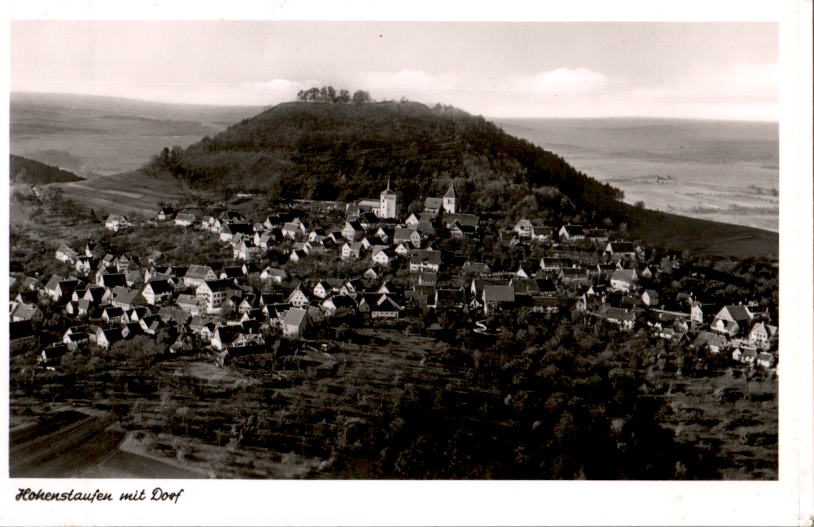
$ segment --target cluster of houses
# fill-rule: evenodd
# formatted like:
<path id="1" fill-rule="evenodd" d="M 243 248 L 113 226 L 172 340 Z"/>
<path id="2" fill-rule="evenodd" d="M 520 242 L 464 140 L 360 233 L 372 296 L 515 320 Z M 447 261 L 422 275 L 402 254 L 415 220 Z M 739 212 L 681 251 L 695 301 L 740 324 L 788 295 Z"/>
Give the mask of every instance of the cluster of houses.
<path id="1" fill-rule="evenodd" d="M 756 305 L 708 306 L 697 302 L 689 292 L 664 300 L 658 291 L 647 287 L 651 278 L 681 265 L 675 257 L 653 262 L 648 250 L 629 241 L 613 238 L 608 230 L 568 224 L 556 229 L 532 218 L 521 219 L 511 228 L 498 232 L 506 246 L 541 244 L 543 257 L 521 263 L 517 269 L 493 269 L 490 262 L 474 261 L 432 247 L 442 237 L 478 239 L 482 225 L 478 215 L 461 213 L 453 185 L 441 198 L 426 198 L 423 211 L 408 214 L 399 222 L 397 196 L 388 184 L 378 200 L 361 200 L 346 207 L 343 225 L 321 225 L 318 219 L 307 224 L 293 211 L 287 209 L 253 222 L 235 211 L 197 218 L 194 213 L 162 208 L 154 220 L 207 231 L 233 249 L 234 262 L 175 266 L 156 251 L 142 261 L 133 256 L 106 254 L 91 242 L 80 248 L 59 247 L 54 257 L 65 265 L 65 273 L 43 280 L 22 276 L 17 297 L 12 302 L 12 339 L 25 338 L 42 319 L 42 303 L 58 304 L 75 323 L 62 332 L 61 339 L 42 350 L 42 359 L 49 363 L 82 344 L 106 347 L 137 335 L 162 336 L 173 351 L 194 345 L 221 351 L 263 344 L 268 336 L 301 337 L 316 325 L 399 319 L 409 313 L 446 310 L 458 312 L 474 321 L 473 331 L 485 332 L 490 314 L 513 309 L 571 317 L 640 332 L 717 353 L 726 352 L 736 361 L 770 367 L 776 363 L 777 328 Z M 367 271 L 350 280 L 318 275 L 292 284 L 288 271 L 315 254 L 366 262 Z M 289 262 L 273 267 L 266 257 L 269 249 L 286 249 Z M 104 221 L 107 228 L 117 230 L 131 226 L 125 217 L 113 214 Z M 381 279 L 395 264 L 408 271 L 405 279 Z"/>

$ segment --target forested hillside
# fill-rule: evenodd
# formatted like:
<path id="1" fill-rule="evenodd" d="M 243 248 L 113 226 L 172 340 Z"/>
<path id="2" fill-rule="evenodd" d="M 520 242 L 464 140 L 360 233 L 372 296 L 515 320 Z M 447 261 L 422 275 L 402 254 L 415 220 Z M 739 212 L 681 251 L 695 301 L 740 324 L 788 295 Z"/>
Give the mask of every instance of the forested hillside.
<path id="1" fill-rule="evenodd" d="M 378 195 L 389 177 L 405 206 L 415 208 L 425 196 L 439 195 L 453 180 L 470 209 L 514 215 L 551 205 L 551 199 L 563 200 L 555 188 L 565 195 L 568 206 L 584 210 L 611 210 L 621 196 L 620 191 L 578 172 L 559 156 L 506 134 L 492 123 L 448 106 L 431 107 L 412 102 L 348 103 L 297 102 L 278 105 L 221 133 L 184 149 L 166 149 L 153 161 L 153 167 L 166 169 L 200 187 L 215 189 L 254 190 L 267 191 L 284 198 L 340 199 L 345 200 Z"/>
<path id="2" fill-rule="evenodd" d="M 81 181 L 82 179 L 71 172 L 33 160 L 11 154 L 10 157 L 10 167 L 9 174 L 11 183 L 43 184 L 61 182 Z"/>

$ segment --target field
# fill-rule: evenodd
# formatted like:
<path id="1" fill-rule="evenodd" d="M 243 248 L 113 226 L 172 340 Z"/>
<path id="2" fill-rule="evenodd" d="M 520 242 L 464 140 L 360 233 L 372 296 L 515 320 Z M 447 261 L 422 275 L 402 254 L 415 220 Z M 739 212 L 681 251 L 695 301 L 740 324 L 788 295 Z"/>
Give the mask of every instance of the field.
<path id="1" fill-rule="evenodd" d="M 173 105 L 103 97 L 14 93 L 10 99 L 10 153 L 19 155 L 68 170 L 86 178 L 132 171 L 140 167 L 163 149 L 175 145 L 186 146 L 201 139 L 204 135 L 213 135 L 242 119 L 263 110 L 257 107 L 220 107 Z"/>
<path id="2" fill-rule="evenodd" d="M 182 185 L 173 179 L 147 176 L 141 170 L 114 175 L 97 177 L 88 181 L 53 184 L 48 187 L 60 188 L 65 198 L 71 199 L 81 206 L 103 213 L 139 214 L 145 217 L 153 217 L 159 209 L 161 203 L 172 203 L 183 200 L 187 196 Z"/>
<path id="3" fill-rule="evenodd" d="M 777 232 L 778 228 L 779 203 L 778 198 L 778 133 L 776 123 L 751 123 L 649 119 L 512 119 L 498 121 L 504 130 L 561 155 L 572 165 L 590 176 L 623 189 L 627 203 L 644 202 L 648 208 L 696 218 L 755 227 Z"/>

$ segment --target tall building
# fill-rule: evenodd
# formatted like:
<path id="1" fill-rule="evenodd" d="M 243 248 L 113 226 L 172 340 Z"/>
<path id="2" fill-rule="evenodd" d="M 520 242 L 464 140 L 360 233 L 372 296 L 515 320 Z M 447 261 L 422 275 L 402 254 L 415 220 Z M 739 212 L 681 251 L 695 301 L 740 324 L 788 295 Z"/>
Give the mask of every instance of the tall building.
<path id="1" fill-rule="evenodd" d="M 379 218 L 388 219 L 392 219 L 397 217 L 397 196 L 395 192 L 390 189 L 390 181 L 388 177 L 387 187 L 380 195 L 380 204 L 378 216 Z"/>
<path id="2" fill-rule="evenodd" d="M 443 197 L 443 209 L 445 213 L 456 214 L 456 194 L 452 183 L 449 188 Z"/>

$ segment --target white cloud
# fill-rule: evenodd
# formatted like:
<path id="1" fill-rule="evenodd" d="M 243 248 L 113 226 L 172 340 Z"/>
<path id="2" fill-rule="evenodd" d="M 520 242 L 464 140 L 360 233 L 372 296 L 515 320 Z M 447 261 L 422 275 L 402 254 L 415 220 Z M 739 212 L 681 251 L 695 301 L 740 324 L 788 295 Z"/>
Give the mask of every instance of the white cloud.
<path id="1" fill-rule="evenodd" d="M 403 69 L 397 72 L 370 72 L 364 76 L 363 84 L 371 89 L 398 90 L 449 90 L 462 88 L 461 78 L 457 75 L 449 73 L 432 75 L 422 70 Z"/>
<path id="2" fill-rule="evenodd" d="M 557 68 L 557 69 L 526 76 L 520 76 L 510 80 L 508 88 L 520 91 L 553 93 L 551 92 L 582 93 L 601 90 L 607 86 L 609 80 L 604 74 L 584 68 L 571 69 L 567 68 Z"/>

